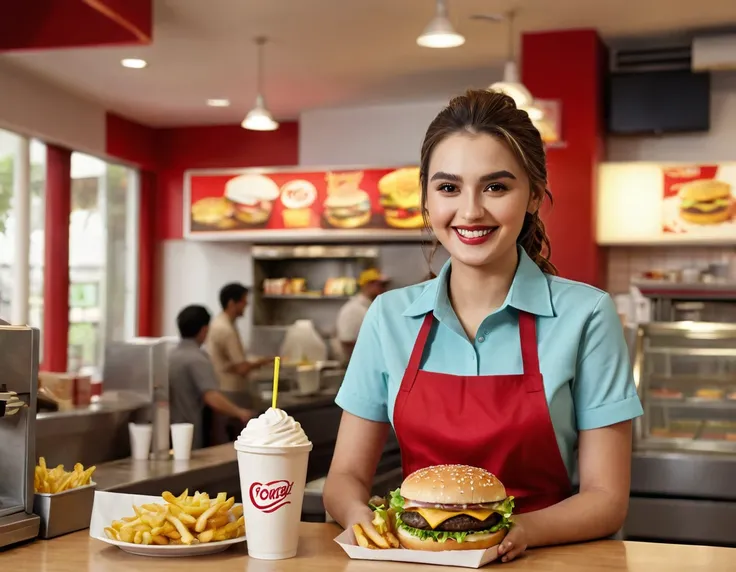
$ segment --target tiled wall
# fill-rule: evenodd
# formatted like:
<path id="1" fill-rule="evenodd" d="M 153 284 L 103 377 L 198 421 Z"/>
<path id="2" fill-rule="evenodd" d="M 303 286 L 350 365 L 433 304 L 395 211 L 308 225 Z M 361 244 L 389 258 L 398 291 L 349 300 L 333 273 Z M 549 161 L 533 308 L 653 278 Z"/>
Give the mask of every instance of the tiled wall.
<path id="1" fill-rule="evenodd" d="M 608 291 L 613 295 L 627 293 L 629 289 L 629 284 L 631 280 L 638 277 L 644 272 L 654 270 L 670 270 L 690 267 L 705 268 L 711 263 L 731 262 L 732 274 L 736 269 L 736 247 L 690 247 L 671 245 L 673 246 L 641 247 L 610 247 L 608 259 Z"/>

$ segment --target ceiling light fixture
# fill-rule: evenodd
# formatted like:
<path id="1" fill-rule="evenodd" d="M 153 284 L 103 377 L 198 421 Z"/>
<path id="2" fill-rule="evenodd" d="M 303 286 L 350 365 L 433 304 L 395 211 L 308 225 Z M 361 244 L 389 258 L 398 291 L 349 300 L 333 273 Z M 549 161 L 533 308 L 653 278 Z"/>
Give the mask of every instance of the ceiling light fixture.
<path id="1" fill-rule="evenodd" d="M 223 98 L 213 98 L 207 100 L 207 105 L 211 107 L 230 107 L 230 100 Z"/>
<path id="2" fill-rule="evenodd" d="M 148 65 L 146 61 L 142 59 L 136 58 L 126 58 L 121 61 L 121 66 L 132 69 L 143 69 Z"/>
<path id="3" fill-rule="evenodd" d="M 465 38 L 460 34 L 456 32 L 448 17 L 448 12 L 446 0 L 437 0 L 435 16 L 430 22 L 416 41 L 419 46 L 431 48 L 452 48 L 462 46 L 465 42 Z"/>
<path id="4" fill-rule="evenodd" d="M 517 108 L 525 108 L 529 106 L 533 103 L 533 97 L 531 93 L 520 80 L 514 52 L 515 41 L 513 24 L 516 12 L 512 11 L 508 13 L 506 18 L 509 24 L 508 37 L 508 59 L 504 67 L 504 71 L 503 80 L 492 84 L 489 89 L 505 93 L 515 101 Z"/>
<path id="5" fill-rule="evenodd" d="M 266 106 L 262 93 L 262 87 L 263 61 L 262 54 L 263 46 L 267 40 L 265 37 L 256 38 L 257 52 L 257 91 L 255 107 L 250 110 L 243 121 L 241 125 L 244 129 L 260 131 L 272 131 L 278 129 L 279 125 L 273 118 Z"/>

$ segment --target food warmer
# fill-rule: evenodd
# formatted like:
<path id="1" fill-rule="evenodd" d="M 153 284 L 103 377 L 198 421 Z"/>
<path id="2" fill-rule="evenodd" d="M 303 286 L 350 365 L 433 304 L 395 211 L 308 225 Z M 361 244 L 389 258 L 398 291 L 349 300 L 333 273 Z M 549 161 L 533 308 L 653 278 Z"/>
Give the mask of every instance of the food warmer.
<path id="1" fill-rule="evenodd" d="M 634 360 L 634 375 L 645 414 L 635 422 L 630 511 L 624 531 L 627 537 L 678 542 L 695 542 L 736 546 L 736 454 L 736 326 L 722 323 L 687 322 L 641 324 L 638 330 Z"/>

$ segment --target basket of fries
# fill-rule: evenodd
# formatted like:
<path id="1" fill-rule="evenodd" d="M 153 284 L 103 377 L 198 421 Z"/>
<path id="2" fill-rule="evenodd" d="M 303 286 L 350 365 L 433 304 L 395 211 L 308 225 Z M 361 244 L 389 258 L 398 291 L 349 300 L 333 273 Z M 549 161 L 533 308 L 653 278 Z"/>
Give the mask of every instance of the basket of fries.
<path id="1" fill-rule="evenodd" d="M 245 525 L 242 505 L 234 503 L 234 498 L 222 492 L 212 498 L 206 493 L 196 492 L 192 495 L 187 490 L 177 496 L 167 490 L 160 497 L 152 496 L 104 492 L 96 491 L 90 526 L 90 536 L 136 555 L 173 557 L 211 554 L 226 550 L 230 545 L 245 542 Z"/>
<path id="2" fill-rule="evenodd" d="M 80 463 L 76 463 L 72 471 L 66 471 L 63 464 L 51 469 L 47 467 L 45 459 L 41 456 L 34 472 L 34 511 L 41 519 L 39 538 L 48 539 L 88 528 L 90 521 L 96 485 L 91 479 L 95 470 L 94 466 L 85 469 Z"/>

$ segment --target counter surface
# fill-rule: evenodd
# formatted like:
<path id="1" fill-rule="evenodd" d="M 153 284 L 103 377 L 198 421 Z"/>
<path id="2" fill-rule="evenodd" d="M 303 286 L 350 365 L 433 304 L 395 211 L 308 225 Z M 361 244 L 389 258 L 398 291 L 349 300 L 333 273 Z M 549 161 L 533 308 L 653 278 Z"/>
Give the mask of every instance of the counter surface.
<path id="1" fill-rule="evenodd" d="M 147 558 L 130 555 L 114 547 L 90 538 L 87 530 L 48 541 L 38 541 L 0 553 L 0 569 L 18 572 L 69 572 L 83 570 L 90 572 L 127 572 L 133 569 L 137 571 L 174 572 L 201 571 L 205 566 L 209 569 L 250 570 L 261 572 L 319 571 L 386 572 L 393 570 L 422 570 L 436 572 L 441 569 L 435 566 L 405 565 L 395 563 L 351 560 L 333 540 L 340 530 L 336 525 L 302 523 L 299 553 L 295 559 L 271 562 L 250 560 L 243 544 L 216 555 L 182 559 Z M 630 572 L 723 572 L 736 570 L 736 549 L 613 541 L 600 541 L 584 544 L 531 550 L 522 558 L 512 563 L 500 565 L 492 564 L 486 569 L 513 570 L 536 572 L 560 571 L 569 572 L 625 571 Z"/>

